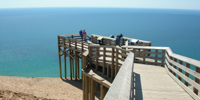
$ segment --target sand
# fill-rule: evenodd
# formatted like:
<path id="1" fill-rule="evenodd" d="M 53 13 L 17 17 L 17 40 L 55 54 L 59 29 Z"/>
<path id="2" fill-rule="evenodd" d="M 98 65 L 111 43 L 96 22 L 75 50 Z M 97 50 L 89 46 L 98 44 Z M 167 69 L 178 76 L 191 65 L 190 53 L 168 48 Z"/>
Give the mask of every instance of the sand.
<path id="1" fill-rule="evenodd" d="M 25 99 L 37 99 L 41 100 L 42 99 L 51 99 L 78 100 L 82 100 L 83 95 L 82 90 L 82 85 L 81 80 L 76 81 L 74 80 L 66 80 L 64 81 L 60 78 L 36 78 L 18 77 L 0 76 L 0 100 L 9 99 L 18 99 L 16 100 Z"/>

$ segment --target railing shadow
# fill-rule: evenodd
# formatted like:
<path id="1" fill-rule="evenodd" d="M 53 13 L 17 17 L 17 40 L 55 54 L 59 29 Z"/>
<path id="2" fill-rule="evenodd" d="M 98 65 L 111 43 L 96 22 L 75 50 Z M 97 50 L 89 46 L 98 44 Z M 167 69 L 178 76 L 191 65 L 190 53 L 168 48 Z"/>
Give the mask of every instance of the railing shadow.
<path id="1" fill-rule="evenodd" d="M 131 98 L 130 96 L 131 100 L 143 100 L 143 94 L 142 90 L 141 81 L 140 74 L 138 74 L 134 72 L 132 74 L 133 76 L 131 80 L 132 80 L 131 84 L 132 82 L 131 87 L 131 93 L 130 91 L 131 94 Z"/>
<path id="2" fill-rule="evenodd" d="M 63 82 L 69 83 L 70 84 L 76 87 L 81 90 L 82 90 L 82 79 L 74 80 L 61 78 Z"/>

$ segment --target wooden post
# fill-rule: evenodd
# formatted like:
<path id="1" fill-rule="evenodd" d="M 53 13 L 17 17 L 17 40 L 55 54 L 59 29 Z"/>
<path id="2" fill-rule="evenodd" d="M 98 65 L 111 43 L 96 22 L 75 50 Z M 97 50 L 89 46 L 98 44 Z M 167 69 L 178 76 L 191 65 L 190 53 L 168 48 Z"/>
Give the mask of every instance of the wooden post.
<path id="1" fill-rule="evenodd" d="M 194 93 L 198 95 L 199 97 L 200 91 L 199 93 L 198 89 L 194 88 Z M 195 66 L 195 71 L 198 73 L 200 73 L 200 68 Z M 199 80 L 196 76 L 195 78 L 195 82 L 198 84 L 199 84 Z"/>
<path id="2" fill-rule="evenodd" d="M 114 71 L 115 69 L 115 73 L 114 78 L 117 74 L 118 64 L 118 49 L 116 49 L 116 59 L 115 63 L 116 62 L 115 67 Z"/>
<path id="3" fill-rule="evenodd" d="M 174 61 L 177 62 L 177 60 L 178 59 L 174 58 Z M 175 64 L 173 67 L 177 70 Z M 176 72 L 174 75 L 176 76 Z"/>
<path id="4" fill-rule="evenodd" d="M 114 76 L 114 48 L 112 48 L 112 59 L 111 72 L 111 78 L 113 79 L 114 78 L 113 74 Z"/>
<path id="5" fill-rule="evenodd" d="M 105 96 L 105 88 L 101 83 L 100 88 L 101 88 L 100 93 L 101 91 L 100 96 L 101 94 L 100 100 L 103 100 Z"/>
<path id="6" fill-rule="evenodd" d="M 72 81 L 72 58 L 70 56 L 70 77 Z M 71 50 L 70 51 L 71 53 Z"/>
<path id="7" fill-rule="evenodd" d="M 72 58 L 72 77 L 75 78 L 74 75 L 74 58 Z M 72 49 L 72 51 L 72 56 L 74 53 Z"/>
<path id="8" fill-rule="evenodd" d="M 155 63 L 157 63 L 158 57 L 158 49 L 156 49 L 155 54 Z"/>
<path id="9" fill-rule="evenodd" d="M 96 66 L 95 67 L 97 71 L 98 69 L 98 65 L 99 67 L 98 63 L 99 53 L 99 47 L 96 47 Z"/>
<path id="10" fill-rule="evenodd" d="M 65 51 L 63 51 L 64 55 L 64 60 L 65 72 L 65 79 L 67 79 L 67 73 L 66 62 L 66 49 L 64 49 Z"/>
<path id="11" fill-rule="evenodd" d="M 78 77 L 80 80 L 80 70 L 79 66 L 80 68 L 79 61 L 79 56 L 77 59 L 78 64 L 77 68 L 78 66 Z"/>
<path id="12" fill-rule="evenodd" d="M 83 69 L 82 71 L 82 83 L 83 95 L 83 100 L 87 100 L 85 98 L 85 93 L 86 95 L 85 90 L 85 76 L 83 72 Z"/>
<path id="13" fill-rule="evenodd" d="M 85 69 L 86 67 L 86 58 L 83 54 L 82 56 L 82 69 Z"/>
<path id="14" fill-rule="evenodd" d="M 81 42 L 82 46 L 81 44 L 82 48 L 82 51 L 84 51 L 84 44 L 82 40 Z"/>
<path id="15" fill-rule="evenodd" d="M 105 58 L 106 54 L 106 47 L 103 47 L 103 74 L 105 74 L 105 69 L 106 65 L 105 61 L 106 63 L 106 56 Z"/>
<path id="16" fill-rule="evenodd" d="M 165 58 L 165 50 L 162 50 L 162 58 Z M 165 59 L 162 59 L 162 64 L 165 64 L 164 63 Z M 165 65 L 161 65 L 163 66 Z"/>
<path id="17" fill-rule="evenodd" d="M 183 65 L 183 61 L 179 60 L 179 64 Z M 179 68 L 179 70 L 178 68 L 179 72 L 183 73 L 182 72 L 182 69 Z M 178 78 L 181 82 L 181 77 L 179 76 L 178 77 Z"/>
<path id="18" fill-rule="evenodd" d="M 60 74 L 60 78 L 62 78 L 62 74 L 61 63 L 61 55 L 59 54 L 61 51 L 59 44 L 60 44 L 60 37 L 58 35 L 57 39 L 58 37 L 58 52 L 59 64 Z"/>
<path id="19" fill-rule="evenodd" d="M 189 68 L 190 68 L 190 64 L 188 63 L 186 63 L 186 67 Z M 185 70 L 185 76 L 189 77 L 189 72 L 188 74 Z M 184 80 L 184 84 L 187 86 L 188 86 L 188 82 Z"/>
<path id="20" fill-rule="evenodd" d="M 75 51 L 75 80 L 77 80 L 77 68 L 78 70 L 77 65 L 78 67 L 77 62 L 78 64 L 77 59 L 77 51 Z"/>
<path id="21" fill-rule="evenodd" d="M 92 63 L 92 57 L 91 59 L 92 53 L 92 47 L 88 47 L 89 51 L 89 64 L 91 67 Z"/>
<path id="22" fill-rule="evenodd" d="M 91 88 L 90 93 L 90 100 L 94 100 L 95 99 L 94 96 L 95 98 L 94 93 L 95 93 L 94 89 L 95 85 L 94 86 L 94 81 L 91 77 L 90 79 L 90 84 L 91 82 L 90 88 L 91 86 L 90 90 Z"/>
<path id="23" fill-rule="evenodd" d="M 88 76 L 85 75 L 85 100 L 88 100 L 88 94 L 89 90 L 88 92 L 89 88 Z"/>
<path id="24" fill-rule="evenodd" d="M 60 74 L 60 78 L 62 78 L 62 74 L 61 63 L 61 57 L 59 53 L 59 62 Z"/>

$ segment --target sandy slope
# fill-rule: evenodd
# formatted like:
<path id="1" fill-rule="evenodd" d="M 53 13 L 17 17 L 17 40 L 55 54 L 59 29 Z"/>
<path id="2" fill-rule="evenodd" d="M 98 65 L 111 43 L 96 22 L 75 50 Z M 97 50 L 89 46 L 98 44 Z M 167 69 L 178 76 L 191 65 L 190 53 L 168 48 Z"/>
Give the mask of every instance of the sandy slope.
<path id="1" fill-rule="evenodd" d="M 18 77 L 0 76 L 0 100 L 4 97 L 2 96 L 13 97 L 21 96 L 23 97 L 25 95 L 29 96 L 26 99 L 30 97 L 30 99 L 38 98 L 39 99 L 43 98 L 44 99 L 56 99 L 75 100 L 82 100 L 82 85 L 81 80 L 77 81 L 71 80 L 64 81 L 59 78 L 34 78 Z"/>

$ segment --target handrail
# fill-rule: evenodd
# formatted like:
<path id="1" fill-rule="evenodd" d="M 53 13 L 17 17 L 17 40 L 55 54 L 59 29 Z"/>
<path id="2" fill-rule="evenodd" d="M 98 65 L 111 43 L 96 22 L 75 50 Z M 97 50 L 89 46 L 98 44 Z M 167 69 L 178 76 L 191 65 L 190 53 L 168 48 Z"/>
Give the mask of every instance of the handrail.
<path id="1" fill-rule="evenodd" d="M 165 56 L 162 56 L 162 59 L 165 59 L 165 64 L 164 62 L 165 68 L 166 70 L 169 75 L 170 76 L 189 94 L 195 99 L 200 99 L 198 95 L 198 94 L 200 91 L 200 87 L 199 83 L 200 79 L 200 61 L 193 59 L 180 55 L 173 53 L 171 49 L 168 47 L 153 47 L 145 46 L 147 47 L 141 46 L 122 46 L 122 48 L 130 50 L 133 49 L 138 49 L 143 51 L 146 52 L 145 50 L 151 50 L 149 51 L 156 50 L 160 50 L 165 51 Z M 136 53 L 141 51 L 134 51 L 135 54 L 138 54 Z M 193 79 L 189 78 L 192 76 L 195 78 Z M 154 54 L 151 52 L 147 52 L 151 54 Z M 150 59 L 157 59 L 155 58 L 154 57 Z M 191 69 L 192 66 L 195 69 Z M 146 63 L 149 63 L 147 62 L 143 61 Z M 163 52 L 160 54 L 162 54 Z M 158 61 L 157 63 L 159 63 Z"/>
<path id="2" fill-rule="evenodd" d="M 98 66 L 102 66 L 102 73 L 105 74 L 106 74 L 105 68 L 109 69 L 108 68 L 108 66 L 111 70 L 111 73 L 108 72 L 110 71 L 107 71 L 107 75 L 109 78 L 109 76 L 113 79 L 117 74 L 126 57 L 128 56 L 129 51 L 125 50 L 122 49 L 114 46 L 102 46 L 104 45 L 100 46 L 99 44 L 91 44 L 88 46 L 89 50 L 89 59 L 90 65 L 94 65 L 96 70 L 98 70 Z M 109 75 L 110 73 L 112 75 Z"/>
<path id="3" fill-rule="evenodd" d="M 134 64 L 133 62 L 134 60 L 134 55 L 133 53 L 129 53 L 129 54 L 125 61 L 121 67 L 111 86 L 108 91 L 104 99 L 105 100 L 131 100 L 133 91 L 131 88 L 132 84 L 133 85 L 132 81 L 133 75 L 132 76 Z"/>

